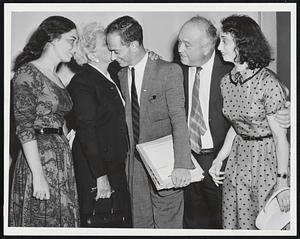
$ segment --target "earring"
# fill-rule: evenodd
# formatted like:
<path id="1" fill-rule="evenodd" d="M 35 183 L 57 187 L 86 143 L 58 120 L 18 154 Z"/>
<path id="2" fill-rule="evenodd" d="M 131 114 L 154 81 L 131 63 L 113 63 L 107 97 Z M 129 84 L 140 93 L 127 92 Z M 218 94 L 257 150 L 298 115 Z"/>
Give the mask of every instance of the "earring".
<path id="1" fill-rule="evenodd" d="M 53 46 L 56 44 L 54 43 L 55 39 L 47 43 Z"/>

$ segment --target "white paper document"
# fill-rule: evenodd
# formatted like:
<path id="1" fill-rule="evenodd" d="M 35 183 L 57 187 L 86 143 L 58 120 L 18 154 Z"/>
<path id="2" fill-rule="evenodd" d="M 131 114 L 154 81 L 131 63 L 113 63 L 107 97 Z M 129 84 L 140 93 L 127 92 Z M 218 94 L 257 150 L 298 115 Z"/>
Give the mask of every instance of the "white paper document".
<path id="1" fill-rule="evenodd" d="M 174 168 L 174 157 L 173 140 L 171 135 L 169 135 L 149 142 L 143 143 L 136 145 L 138 151 L 157 189 L 157 190 L 168 189 L 174 187 L 171 178 L 171 174 Z M 195 182 L 200 181 L 204 178 L 202 168 L 194 158 L 192 155 L 192 161 L 196 169 L 190 169 L 191 177 L 191 182 Z"/>

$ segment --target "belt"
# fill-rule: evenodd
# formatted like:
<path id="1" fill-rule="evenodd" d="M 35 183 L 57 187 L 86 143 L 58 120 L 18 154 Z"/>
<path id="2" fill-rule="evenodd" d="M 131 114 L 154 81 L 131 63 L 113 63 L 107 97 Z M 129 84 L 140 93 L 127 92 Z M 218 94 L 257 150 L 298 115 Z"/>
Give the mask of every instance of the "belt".
<path id="1" fill-rule="evenodd" d="M 208 148 L 206 149 L 201 149 L 199 153 L 199 155 L 206 155 L 214 153 L 214 148 Z"/>
<path id="2" fill-rule="evenodd" d="M 56 134 L 63 135 L 63 131 L 62 127 L 58 127 L 60 128 L 47 128 L 35 129 L 35 133 L 39 135 L 50 134 Z"/>
<path id="3" fill-rule="evenodd" d="M 242 134 L 238 134 L 244 139 L 242 140 L 249 141 L 261 141 L 265 138 L 271 138 L 272 136 L 272 134 L 270 134 L 263 136 L 250 136 Z"/>

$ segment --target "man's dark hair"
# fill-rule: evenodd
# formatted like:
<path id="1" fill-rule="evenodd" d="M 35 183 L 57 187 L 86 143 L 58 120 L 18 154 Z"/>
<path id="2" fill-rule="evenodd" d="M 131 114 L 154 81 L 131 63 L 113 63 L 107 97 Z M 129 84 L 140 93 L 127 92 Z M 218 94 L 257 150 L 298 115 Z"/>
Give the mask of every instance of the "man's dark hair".
<path id="1" fill-rule="evenodd" d="M 106 29 L 106 34 L 108 34 L 116 32 L 120 35 L 122 43 L 122 44 L 127 45 L 134 41 L 138 41 L 140 45 L 143 45 L 143 31 L 141 25 L 133 18 L 129 16 L 124 16 L 119 18 L 118 18 L 109 24 Z"/>

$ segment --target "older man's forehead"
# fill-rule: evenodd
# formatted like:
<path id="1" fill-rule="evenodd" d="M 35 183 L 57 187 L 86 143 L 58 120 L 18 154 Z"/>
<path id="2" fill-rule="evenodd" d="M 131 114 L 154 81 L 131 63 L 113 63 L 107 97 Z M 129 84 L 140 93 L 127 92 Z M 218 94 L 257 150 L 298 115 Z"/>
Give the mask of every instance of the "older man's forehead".
<path id="1" fill-rule="evenodd" d="M 184 25 L 180 32 L 178 38 L 183 41 L 194 42 L 192 41 L 202 42 L 206 42 L 209 37 L 205 29 L 205 27 L 201 28 L 193 23 L 189 24 Z"/>

